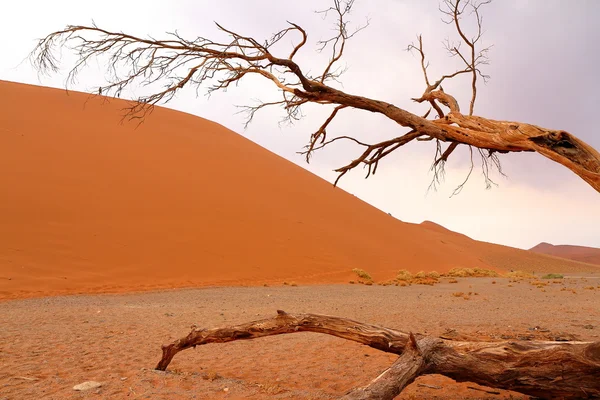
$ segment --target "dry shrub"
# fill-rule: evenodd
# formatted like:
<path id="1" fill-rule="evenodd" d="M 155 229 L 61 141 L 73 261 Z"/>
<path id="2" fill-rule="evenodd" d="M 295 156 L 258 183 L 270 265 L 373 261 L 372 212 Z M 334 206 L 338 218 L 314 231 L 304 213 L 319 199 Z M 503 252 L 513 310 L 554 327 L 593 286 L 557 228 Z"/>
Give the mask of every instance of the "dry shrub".
<path id="1" fill-rule="evenodd" d="M 467 294 L 466 294 L 462 292 L 455 292 L 451 294 L 455 297 L 461 297 L 465 300 L 469 300 L 472 293 L 470 292 Z"/>
<path id="2" fill-rule="evenodd" d="M 595 287 L 593 286 L 586 286 L 588 287 L 584 287 L 584 289 L 589 290 L 595 290 Z"/>
<path id="3" fill-rule="evenodd" d="M 208 370 L 202 377 L 204 380 L 208 380 L 213 381 L 222 378 L 218 373 L 212 370 Z"/>
<path id="4" fill-rule="evenodd" d="M 480 268 L 454 268 L 442 276 L 455 277 L 496 277 L 500 276 L 496 271 Z"/>
<path id="5" fill-rule="evenodd" d="M 531 279 L 536 277 L 532 274 L 522 271 L 518 270 L 520 271 L 514 271 L 508 272 L 505 276 L 510 278 L 519 279 Z"/>
<path id="6" fill-rule="evenodd" d="M 544 282 L 536 280 L 535 281 L 531 281 L 530 284 L 537 287 L 538 288 L 542 288 L 549 284 L 546 282 Z"/>
<path id="7" fill-rule="evenodd" d="M 563 279 L 564 277 L 565 276 L 561 274 L 551 273 L 549 274 L 547 274 L 541 277 L 541 279 Z"/>
<path id="8" fill-rule="evenodd" d="M 373 282 L 371 281 L 365 281 L 364 284 L 369 286 L 373 285 Z"/>
<path id="9" fill-rule="evenodd" d="M 495 280 L 490 283 L 495 284 L 496 284 L 496 281 Z"/>
<path id="10" fill-rule="evenodd" d="M 370 281 L 372 281 L 372 278 L 370 274 L 363 270 L 358 268 L 355 268 L 351 271 L 355 273 L 356 273 L 359 278 L 364 279 Z"/>
<path id="11" fill-rule="evenodd" d="M 457 280 L 453 278 L 448 281 L 450 283 L 458 283 L 458 280 Z"/>
<path id="12" fill-rule="evenodd" d="M 355 281 L 351 280 L 348 282 L 351 284 L 355 284 Z"/>
<path id="13" fill-rule="evenodd" d="M 276 383 L 268 382 L 270 383 L 260 384 L 257 385 L 261 390 L 263 392 L 270 395 L 275 395 L 280 394 L 286 392 L 286 389 L 283 388 Z"/>
<path id="14" fill-rule="evenodd" d="M 413 275 L 408 271 L 406 270 L 400 270 L 397 275 L 396 280 L 401 281 L 409 281 L 413 279 Z"/>
<path id="15" fill-rule="evenodd" d="M 413 275 L 413 274 L 406 270 L 400 270 L 395 280 L 399 283 L 403 283 L 405 284 L 400 286 L 404 286 L 413 284 L 429 285 L 433 285 L 437 283 L 440 276 L 438 272 L 434 271 L 428 272 L 421 271 Z"/>
<path id="16" fill-rule="evenodd" d="M 421 285 L 428 285 L 432 286 L 437 283 L 439 282 L 437 281 L 439 280 L 427 277 L 426 277 L 424 278 L 416 278 L 411 281 L 411 283 Z"/>

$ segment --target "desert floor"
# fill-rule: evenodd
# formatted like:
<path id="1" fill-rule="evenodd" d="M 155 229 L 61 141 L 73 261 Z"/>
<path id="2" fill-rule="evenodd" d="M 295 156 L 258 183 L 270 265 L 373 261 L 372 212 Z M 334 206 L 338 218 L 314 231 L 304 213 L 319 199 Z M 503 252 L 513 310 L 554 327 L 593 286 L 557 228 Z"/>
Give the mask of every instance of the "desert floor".
<path id="1" fill-rule="evenodd" d="M 283 399 L 330 399 L 339 397 L 353 387 L 366 384 L 392 363 L 396 357 L 352 342 L 320 334 L 302 333 L 222 344 L 211 344 L 182 352 L 175 357 L 166 373 L 153 370 L 161 355 L 160 345 L 186 335 L 192 324 L 208 328 L 230 325 L 273 316 L 278 308 L 295 313 L 318 313 L 340 316 L 402 330 L 434 335 L 464 335 L 485 340 L 505 338 L 540 339 L 600 340 L 600 275 L 569 277 L 538 289 L 530 281 L 510 282 L 505 278 L 459 278 L 459 283 L 449 283 L 446 278 L 436 286 L 415 285 L 406 287 L 387 286 L 337 285 L 203 288 L 116 295 L 82 295 L 29 299 L 0 302 L 0 399 L 71 399 L 88 398 L 165 399 Z M 489 394 L 476 385 L 466 383 L 458 384 L 441 376 L 424 376 L 413 383 L 399 398 L 468 399 L 527 398 L 514 393 Z M 102 387 L 82 392 L 72 390 L 73 386 L 90 380 L 102 382 Z M 463 291 L 469 298 L 453 296 Z"/>

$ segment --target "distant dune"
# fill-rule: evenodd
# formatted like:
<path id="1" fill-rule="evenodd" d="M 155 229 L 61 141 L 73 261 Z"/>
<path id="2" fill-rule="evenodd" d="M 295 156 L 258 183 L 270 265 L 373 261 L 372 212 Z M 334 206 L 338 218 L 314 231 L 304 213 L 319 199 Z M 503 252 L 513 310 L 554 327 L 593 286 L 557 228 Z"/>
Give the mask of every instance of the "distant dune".
<path id="1" fill-rule="evenodd" d="M 0 299 L 70 293 L 127 291 L 191 286 L 280 284 L 284 281 L 302 283 L 341 283 L 353 278 L 352 268 L 368 270 L 376 281 L 392 278 L 399 269 L 445 271 L 454 267 L 475 267 L 548 271 L 588 271 L 598 267 L 473 240 L 449 230 L 401 222 L 325 181 L 218 124 L 192 115 L 158 107 L 137 130 L 134 123 L 119 124 L 126 101 L 93 97 L 80 93 L 0 81 L 0 210 Z"/>
<path id="2" fill-rule="evenodd" d="M 596 248 L 571 245 L 553 245 L 548 243 L 542 242 L 529 250 L 537 253 L 550 255 L 554 256 L 586 263 L 600 265 L 600 248 Z"/>

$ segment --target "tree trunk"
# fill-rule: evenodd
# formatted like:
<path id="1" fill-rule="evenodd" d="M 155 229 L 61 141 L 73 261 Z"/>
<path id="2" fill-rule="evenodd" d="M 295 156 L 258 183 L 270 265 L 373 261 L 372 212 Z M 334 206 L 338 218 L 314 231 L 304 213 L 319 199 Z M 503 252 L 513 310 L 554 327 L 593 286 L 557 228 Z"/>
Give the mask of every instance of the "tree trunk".
<path id="1" fill-rule="evenodd" d="M 418 376 L 424 374 L 441 374 L 460 382 L 471 382 L 490 387 L 513 391 L 544 398 L 600 398 L 600 342 L 507 341 L 503 342 L 467 342 L 413 335 L 391 329 L 363 323 L 344 318 L 312 314 L 289 314 L 279 310 L 275 317 L 224 328 L 202 329 L 194 327 L 187 336 L 162 347 L 163 356 L 155 369 L 164 371 L 177 353 L 188 348 L 209 343 L 222 343 L 297 332 L 314 332 L 327 334 L 361 343 L 383 351 L 400 355 L 397 361 L 366 387 L 352 390 L 343 399 L 393 399 Z"/>

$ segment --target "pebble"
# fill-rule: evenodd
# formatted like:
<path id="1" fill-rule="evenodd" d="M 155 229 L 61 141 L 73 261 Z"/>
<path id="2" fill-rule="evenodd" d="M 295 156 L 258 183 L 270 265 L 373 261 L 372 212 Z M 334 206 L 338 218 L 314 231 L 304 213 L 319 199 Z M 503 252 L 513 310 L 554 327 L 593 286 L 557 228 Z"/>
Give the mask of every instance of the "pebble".
<path id="1" fill-rule="evenodd" d="M 102 387 L 102 383 L 94 381 L 86 381 L 73 387 L 73 390 L 78 391 L 83 391 L 98 388 Z"/>

